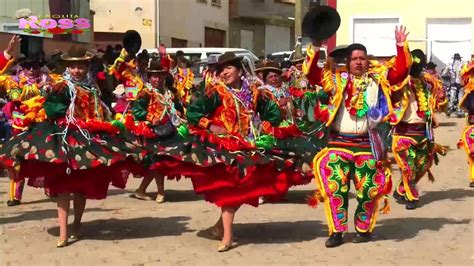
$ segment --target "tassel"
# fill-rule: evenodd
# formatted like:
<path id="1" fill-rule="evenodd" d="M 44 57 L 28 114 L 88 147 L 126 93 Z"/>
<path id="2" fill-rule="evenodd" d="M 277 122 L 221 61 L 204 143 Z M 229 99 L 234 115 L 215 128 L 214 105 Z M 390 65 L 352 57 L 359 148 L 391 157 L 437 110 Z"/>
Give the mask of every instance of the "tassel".
<path id="1" fill-rule="evenodd" d="M 428 171 L 428 179 L 432 182 L 436 181 L 435 180 L 434 176 L 433 175 L 429 169 Z"/>
<path id="2" fill-rule="evenodd" d="M 464 144 L 461 138 L 457 143 L 457 148 L 460 149 L 464 147 Z"/>
<path id="3" fill-rule="evenodd" d="M 381 214 L 388 214 L 390 212 L 391 208 L 388 200 L 388 196 L 384 196 L 384 205 L 379 211 L 383 213 Z"/>
<path id="4" fill-rule="evenodd" d="M 324 200 L 319 190 L 317 190 L 311 194 L 309 194 L 306 198 L 307 203 L 310 207 L 315 208 L 316 208 L 319 202 L 323 202 Z"/>
<path id="5" fill-rule="evenodd" d="M 447 153 L 449 149 L 449 146 L 444 146 L 436 143 L 435 142 L 434 147 L 435 152 L 443 156 L 445 156 Z"/>

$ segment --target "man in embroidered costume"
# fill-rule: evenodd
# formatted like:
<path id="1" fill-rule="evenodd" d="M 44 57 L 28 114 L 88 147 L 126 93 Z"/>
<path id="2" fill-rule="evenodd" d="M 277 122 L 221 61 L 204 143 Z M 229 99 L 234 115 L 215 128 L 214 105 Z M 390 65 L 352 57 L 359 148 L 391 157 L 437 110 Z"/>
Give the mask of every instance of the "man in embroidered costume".
<path id="1" fill-rule="evenodd" d="M 381 65 L 376 61 L 368 61 L 366 48 L 361 44 L 351 44 L 347 50 L 347 64 L 349 73 L 334 74 L 328 66 L 323 69 L 319 68 L 316 63 L 319 57 L 319 49 L 318 44 L 325 39 L 310 36 L 315 45 L 307 49 L 307 59 L 303 68 L 308 77 L 311 84 L 320 84 L 330 96 L 328 108 L 329 114 L 326 124 L 330 132 L 330 138 L 328 147 L 322 150 L 314 159 L 313 163 L 317 186 L 324 202 L 329 229 L 329 238 L 326 242 L 326 247 L 335 247 L 343 244 L 342 235 L 347 230 L 348 210 L 348 199 L 350 183 L 350 179 L 353 179 L 357 193 L 358 205 L 354 216 L 357 235 L 352 242 L 357 243 L 370 241 L 372 232 L 375 225 L 380 199 L 386 195 L 391 190 L 391 174 L 388 166 L 384 161 L 384 155 L 383 142 L 377 133 L 377 125 L 390 111 L 389 97 L 390 91 L 389 84 L 395 84 L 401 81 L 406 77 L 411 60 L 407 48 L 406 38 L 407 34 L 404 27 L 395 29 L 395 37 L 397 44 L 397 55 L 395 63 L 391 68 Z M 306 16 L 303 22 L 303 33 L 305 31 Z M 330 13 L 337 12 L 329 10 Z"/>
<path id="2" fill-rule="evenodd" d="M 458 147 L 463 147 L 465 150 L 468 157 L 469 167 L 469 171 L 470 187 L 474 187 L 474 92 L 474 61 L 470 61 L 472 62 L 463 67 L 461 72 L 464 89 L 464 96 L 459 104 L 461 108 L 468 113 L 467 120 L 467 125 L 462 134 L 461 139 L 458 144 Z"/>
<path id="3" fill-rule="evenodd" d="M 436 151 L 444 155 L 445 151 L 442 147 L 434 143 L 433 128 L 437 125 L 434 125 L 434 112 L 440 111 L 447 102 L 441 82 L 436 76 L 423 71 L 426 64 L 426 56 L 421 50 L 417 49 L 411 52 L 413 63 L 410 69 L 410 75 L 401 83 L 393 87 L 392 103 L 394 104 L 394 113 L 391 118 L 391 123 L 394 127 L 392 150 L 401 172 L 402 178 L 396 187 L 393 195 L 400 203 L 406 203 L 406 209 L 416 209 L 419 196 L 416 185 L 419 181 L 427 172 L 430 180 L 435 181 L 430 171 L 430 167 L 437 156 Z"/>

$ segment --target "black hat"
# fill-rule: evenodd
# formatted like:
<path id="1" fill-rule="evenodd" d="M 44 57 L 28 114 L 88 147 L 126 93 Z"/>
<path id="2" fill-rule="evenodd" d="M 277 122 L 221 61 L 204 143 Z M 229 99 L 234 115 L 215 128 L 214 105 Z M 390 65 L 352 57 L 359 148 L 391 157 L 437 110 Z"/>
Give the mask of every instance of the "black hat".
<path id="1" fill-rule="evenodd" d="M 327 39 L 335 34 L 341 23 L 341 19 L 336 9 L 329 6 L 319 6 L 312 9 L 305 15 L 303 19 L 302 28 L 303 36 L 307 36 L 311 38 L 312 41 L 322 41 Z"/>
<path id="2" fill-rule="evenodd" d="M 241 67 L 241 63 L 242 57 L 240 57 L 236 56 L 234 52 L 225 52 L 225 53 L 219 56 L 216 66 L 217 73 L 220 73 L 224 67 L 230 65 L 239 66 L 239 63 Z"/>
<path id="3" fill-rule="evenodd" d="M 330 57 L 335 58 L 346 58 L 348 53 L 348 45 L 338 45 L 340 46 L 336 46 L 329 54 Z"/>
<path id="4" fill-rule="evenodd" d="M 462 57 L 461 57 L 459 53 L 455 53 L 453 57 L 454 60 L 461 60 Z"/>
<path id="5" fill-rule="evenodd" d="M 126 31 L 122 40 L 122 42 L 123 46 L 129 55 L 135 55 L 140 49 L 142 42 L 140 34 L 137 31 L 133 30 L 130 30 Z"/>
<path id="6" fill-rule="evenodd" d="M 141 52 L 141 53 L 137 55 L 137 61 L 147 61 L 148 64 L 148 61 L 150 58 L 149 54 L 145 52 Z"/>
<path id="7" fill-rule="evenodd" d="M 357 43 L 353 43 L 347 47 L 347 51 L 346 55 L 347 57 L 351 56 L 352 52 L 357 50 L 364 51 L 366 55 L 367 54 L 367 50 L 365 46 L 363 44 Z"/>
<path id="8" fill-rule="evenodd" d="M 434 62 L 430 61 L 426 66 L 427 69 L 432 70 L 436 69 L 437 66 Z"/>
<path id="9" fill-rule="evenodd" d="M 151 60 L 150 64 L 147 70 L 150 73 L 164 73 L 168 71 L 162 67 L 160 61 L 156 59 L 152 59 L 154 60 Z"/>
<path id="10" fill-rule="evenodd" d="M 413 63 L 414 64 L 421 64 L 423 67 L 426 63 L 426 56 L 422 50 L 420 49 L 416 49 L 412 51 L 411 52 L 412 57 L 419 59 L 417 60 L 415 59 Z"/>
<path id="11" fill-rule="evenodd" d="M 94 57 L 92 53 L 87 51 L 87 49 L 83 47 L 79 47 L 74 45 L 67 51 L 67 53 L 61 55 L 61 59 L 65 61 L 89 61 Z"/>
<path id="12" fill-rule="evenodd" d="M 18 62 L 19 65 L 24 68 L 34 67 L 35 68 L 40 68 L 45 65 L 45 61 L 41 59 L 41 53 L 39 52 L 33 52 L 35 53 L 31 53 L 27 56 L 19 59 Z"/>

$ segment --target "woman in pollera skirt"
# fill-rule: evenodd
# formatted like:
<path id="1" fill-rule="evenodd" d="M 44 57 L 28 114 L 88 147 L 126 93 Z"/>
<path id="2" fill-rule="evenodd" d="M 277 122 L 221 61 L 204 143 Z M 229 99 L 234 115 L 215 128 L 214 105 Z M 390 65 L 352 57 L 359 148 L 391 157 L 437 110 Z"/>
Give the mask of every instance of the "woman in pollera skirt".
<path id="1" fill-rule="evenodd" d="M 219 252 L 227 251 L 232 247 L 233 241 L 232 225 L 235 213 L 243 203 L 258 207 L 258 198 L 264 196 L 272 200 L 276 200 L 286 193 L 291 184 L 290 180 L 300 177 L 300 173 L 294 169 L 292 161 L 264 151 L 272 148 L 275 143 L 275 138 L 263 129 L 278 127 L 282 120 L 282 114 L 271 92 L 257 89 L 257 84 L 250 82 L 242 65 L 241 59 L 231 52 L 220 55 L 217 66 L 217 73 L 221 79 L 207 83 L 202 95 L 187 107 L 187 116 L 189 128 L 189 136 L 190 150 L 178 158 L 185 163 L 191 163 L 197 166 L 183 174 L 191 178 L 196 193 L 203 194 L 205 199 L 221 208 L 221 215 L 216 224 L 209 229 L 212 236 L 222 241 L 218 247 Z"/>
<path id="2" fill-rule="evenodd" d="M 48 190 L 50 195 L 55 196 L 57 200 L 59 227 L 60 231 L 57 247 L 63 247 L 67 245 L 69 240 L 76 241 L 81 237 L 81 220 L 86 204 L 86 199 L 106 199 L 109 183 L 120 188 L 124 188 L 130 170 L 135 164 L 130 156 L 137 155 L 140 151 L 136 146 L 119 138 L 119 129 L 109 124 L 110 113 L 100 99 L 100 92 L 89 72 L 89 63 L 93 55 L 82 48 L 73 47 L 61 57 L 67 65 L 67 69 L 61 78 L 51 82 L 51 89 L 42 100 L 43 107 L 46 117 L 37 117 L 27 130 L 8 141 L 0 150 L 0 161 L 8 168 L 20 168 L 17 179 L 28 179 L 28 184 L 37 187 L 43 187 Z M 68 239 L 67 221 L 71 198 L 73 199 L 74 211 L 74 220 L 71 234 Z"/>

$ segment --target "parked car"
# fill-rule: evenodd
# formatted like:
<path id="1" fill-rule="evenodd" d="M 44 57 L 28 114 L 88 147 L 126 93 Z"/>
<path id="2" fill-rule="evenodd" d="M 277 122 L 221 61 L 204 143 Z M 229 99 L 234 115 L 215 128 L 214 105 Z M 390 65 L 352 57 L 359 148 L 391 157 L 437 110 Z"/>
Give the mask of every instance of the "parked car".
<path id="1" fill-rule="evenodd" d="M 185 48 L 166 48 L 167 54 L 173 55 L 179 50 L 183 51 L 184 56 L 188 61 L 193 63 L 191 67 L 195 77 L 195 83 L 198 84 L 202 79 L 202 73 L 207 63 L 208 58 L 214 56 L 218 56 L 226 52 L 234 52 L 236 56 L 240 56 L 245 59 L 243 60 L 248 67 L 253 70 L 255 69 L 254 62 L 259 58 L 249 50 L 238 48 L 194 48 L 187 47 Z M 153 48 L 151 49 L 146 49 L 149 54 L 158 53 L 158 49 Z"/>
<path id="2" fill-rule="evenodd" d="M 258 60 L 258 57 L 250 51 L 245 49 L 239 48 L 212 48 L 208 47 L 204 48 L 200 47 L 201 48 L 193 48 L 188 47 L 184 48 L 166 48 L 166 53 L 173 55 L 180 50 L 184 52 L 184 57 L 188 60 L 196 62 L 196 61 L 201 60 L 207 59 L 211 54 L 222 54 L 226 52 L 234 52 L 238 56 L 246 56 L 254 62 Z M 158 49 L 153 48 L 151 49 L 145 49 L 150 53 L 158 53 Z"/>
<path id="3" fill-rule="evenodd" d="M 270 56 L 266 59 L 269 59 L 279 63 L 282 63 L 284 61 L 289 60 L 290 56 L 293 52 L 294 51 L 280 51 L 282 52 L 277 52 L 270 54 Z"/>

